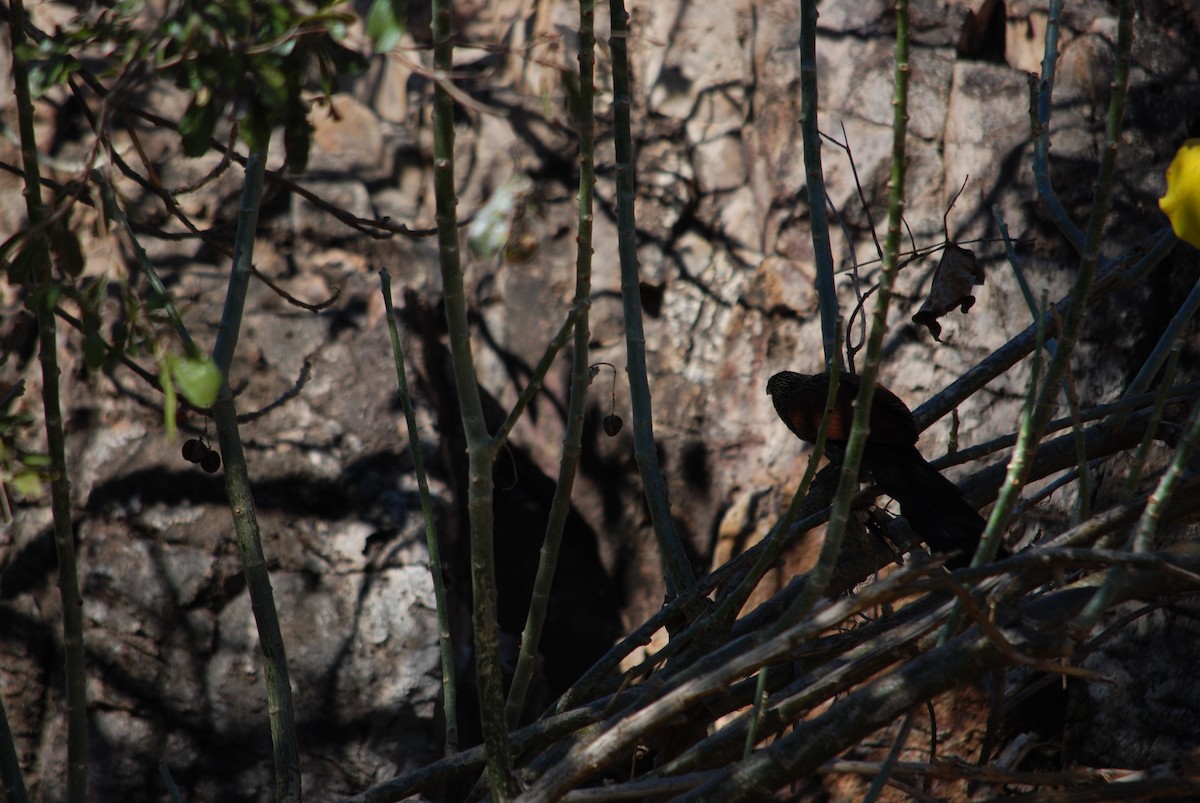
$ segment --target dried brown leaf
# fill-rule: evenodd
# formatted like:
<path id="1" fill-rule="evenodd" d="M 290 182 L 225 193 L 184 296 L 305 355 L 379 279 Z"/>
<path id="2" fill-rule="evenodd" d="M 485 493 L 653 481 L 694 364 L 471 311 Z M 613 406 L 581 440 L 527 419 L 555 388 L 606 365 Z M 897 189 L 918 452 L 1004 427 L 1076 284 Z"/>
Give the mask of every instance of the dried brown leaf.
<path id="1" fill-rule="evenodd" d="M 937 319 L 956 309 L 967 313 L 975 301 L 971 288 L 985 283 L 985 272 L 972 251 L 953 243 L 949 243 L 934 273 L 929 293 L 921 308 L 912 318 L 914 323 L 927 327 L 934 339 L 940 341 L 941 327 Z"/>

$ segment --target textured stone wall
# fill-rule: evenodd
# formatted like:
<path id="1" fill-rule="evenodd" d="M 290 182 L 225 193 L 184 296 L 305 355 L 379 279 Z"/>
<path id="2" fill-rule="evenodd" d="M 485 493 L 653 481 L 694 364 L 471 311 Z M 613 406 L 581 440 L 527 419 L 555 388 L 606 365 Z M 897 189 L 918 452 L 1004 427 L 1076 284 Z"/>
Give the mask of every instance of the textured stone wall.
<path id="1" fill-rule="evenodd" d="M 264 412 L 241 425 L 295 689 L 306 793 L 315 801 L 350 793 L 437 757 L 440 681 L 428 559 L 375 269 L 392 271 L 455 610 L 459 669 L 468 703 L 471 691 L 463 451 L 440 309 L 435 247 L 430 239 L 370 239 L 278 183 L 270 185 L 255 257 L 257 269 L 304 302 L 337 301 L 316 315 L 287 304 L 261 283 L 254 284 L 232 380 L 241 413 Z M 802 448 L 777 419 L 764 391 L 767 377 L 783 368 L 814 372 L 822 363 L 799 127 L 798 10 L 792 1 L 632 3 L 639 253 L 657 439 L 681 533 L 700 572 L 752 543 L 772 526 L 806 465 Z M 87 641 L 94 799 L 163 800 L 160 760 L 192 800 L 268 800 L 271 757 L 260 655 L 221 481 L 187 464 L 163 434 L 159 396 L 128 371 L 87 375 L 78 359 L 82 338 L 64 329 L 65 386 Z M 575 67 L 574 6 L 501 2 L 460 8 L 459 86 L 470 98 L 457 132 L 461 216 L 471 215 L 515 173 L 532 180 L 522 224 L 535 249 L 522 263 L 475 256 L 467 265 L 478 364 L 490 416 L 503 415 L 567 312 L 573 287 L 575 149 L 559 70 Z M 1015 238 L 1034 293 L 1062 297 L 1074 278 L 1073 254 L 1038 206 L 1032 175 L 1026 72 L 1037 69 L 1046 13 L 1039 3 L 1011 3 L 1004 19 L 1005 46 L 962 43 L 971 3 L 915 2 L 907 222 L 918 247 L 938 245 L 952 196 L 967 182 L 946 223 L 954 239 L 996 238 L 995 205 Z M 537 703 L 544 703 L 662 600 L 661 572 L 627 432 L 607 439 L 598 425 L 611 406 L 628 419 L 615 228 L 609 73 L 601 50 L 591 359 L 616 365 L 594 381 L 577 495 L 547 628 Z M 336 119 L 320 109 L 310 170 L 294 180 L 350 214 L 428 228 L 433 223 L 427 53 L 375 56 L 371 72 L 335 97 Z M 62 653 L 54 557 L 46 500 L 13 500 L 13 519 L 0 530 L 0 687 L 36 799 L 58 800 L 65 757 Z M 1164 225 L 1155 205 L 1170 154 L 1199 124 L 1198 29 L 1181 6 L 1148 3 L 1140 17 L 1108 258 Z M 821 129 L 850 147 L 872 221 L 883 221 L 891 132 L 891 4 L 834 0 L 821 4 L 819 47 Z M 1172 760 L 1200 742 L 1195 691 L 1172 693 L 1152 718 L 1111 717 L 1105 694 L 1156 695 L 1135 683 L 1145 653 L 1163 657 L 1153 677 L 1168 677 L 1188 656 L 1167 648 L 1193 621 L 1164 609 L 1095 659 L 1117 686 L 1072 686 L 1069 759 L 1123 767 Z M 945 317 L 940 344 L 909 321 L 923 300 L 937 255 L 915 261 L 902 272 L 891 317 L 883 381 L 914 408 L 1031 321 L 999 242 L 971 244 L 989 273 L 969 314 Z M 559 360 L 496 470 L 502 627 L 519 635 L 562 441 L 569 363 Z M 1068 4 L 1053 121 L 1052 178 L 1068 211 L 1083 223 L 1101 140 L 1116 14 L 1105 2 Z M 1140 288 L 1108 300 L 1082 345 L 1076 376 L 1085 405 L 1115 399 L 1196 277 L 1196 251 L 1182 247 Z M 205 348 L 213 343 L 228 264 L 195 240 L 143 240 Z M 844 312 L 853 309 L 852 262 L 868 287 L 879 267 L 846 152 L 829 144 L 822 150 L 829 195 L 843 222 L 832 230 Z M 1013 431 L 1028 372 L 1020 366 L 960 406 L 957 439 L 961 448 Z M 3 382 L 28 381 L 21 409 L 39 416 L 33 325 L 13 288 L 3 286 Z M 179 202 L 198 224 L 231 240 L 241 174 L 236 169 Z M 93 275 L 126 276 L 129 250 L 81 213 L 77 222 Z M 174 135 L 142 131 L 166 187 L 202 177 L 218 160 L 181 161 Z M 90 142 L 74 111 L 42 109 L 41 129 L 59 159 L 78 158 Z M 20 179 L 0 172 L 0 237 L 21 227 Z M 926 456 L 943 454 L 951 433 L 946 419 L 921 436 Z M 157 200 L 128 183 L 133 213 L 162 220 Z M 1040 521 L 1062 522 L 1074 501 L 1070 489 L 1050 499 Z M 160 90 L 146 99 L 160 115 L 179 117 L 182 101 Z M 944 716 L 952 727 L 979 727 L 970 699 Z M 779 581 L 807 562 L 808 542 L 790 556 Z M 3 141 L 0 160 L 17 163 L 15 147 Z M 187 420 L 189 437 L 205 433 L 204 420 Z M 5 121 L 14 120 L 11 98 L 0 96 Z"/>

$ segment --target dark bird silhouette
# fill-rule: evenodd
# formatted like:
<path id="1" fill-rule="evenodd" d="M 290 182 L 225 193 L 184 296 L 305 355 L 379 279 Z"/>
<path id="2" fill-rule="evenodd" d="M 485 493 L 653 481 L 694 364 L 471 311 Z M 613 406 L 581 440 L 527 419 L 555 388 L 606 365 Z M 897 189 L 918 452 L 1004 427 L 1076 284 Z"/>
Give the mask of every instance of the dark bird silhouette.
<path id="1" fill-rule="evenodd" d="M 954 567 L 969 565 L 986 523 L 963 496 L 957 487 L 928 463 L 917 449 L 918 431 L 910 410 L 898 397 L 881 385 L 877 385 L 871 409 L 870 431 L 863 458 L 863 469 L 870 474 L 881 490 L 899 502 L 902 514 L 909 522 L 914 532 L 938 553 L 954 553 L 947 564 Z M 773 375 L 766 386 L 781 419 L 798 438 L 811 443 L 816 441 L 828 393 L 829 377 L 828 373 L 809 375 L 786 371 Z M 856 375 L 841 372 L 827 437 L 826 454 L 832 462 L 841 464 L 853 420 L 853 404 L 861 384 Z"/>

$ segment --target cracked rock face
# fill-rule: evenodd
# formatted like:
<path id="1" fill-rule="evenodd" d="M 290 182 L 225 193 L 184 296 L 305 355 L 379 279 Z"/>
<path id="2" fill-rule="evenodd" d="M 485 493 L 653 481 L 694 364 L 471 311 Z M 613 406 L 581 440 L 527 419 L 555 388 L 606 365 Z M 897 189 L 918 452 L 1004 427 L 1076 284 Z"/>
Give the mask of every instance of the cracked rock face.
<path id="1" fill-rule="evenodd" d="M 440 535 L 466 720 L 472 691 L 464 451 L 445 336 L 435 244 L 429 239 L 372 240 L 282 186 L 269 192 L 254 259 L 258 270 L 305 303 L 334 302 L 309 314 L 255 282 L 232 375 L 241 426 L 296 698 L 306 795 L 317 801 L 352 794 L 438 756 L 440 669 L 425 537 L 376 270 L 390 269 Z M 677 520 L 698 571 L 763 536 L 786 505 L 806 459 L 762 392 L 771 373 L 821 368 L 808 191 L 799 133 L 799 20 L 795 2 L 665 2 L 631 9 L 639 256 L 656 439 Z M 91 765 L 96 800 L 163 800 L 162 760 L 188 800 L 268 800 L 273 792 L 262 661 L 222 481 L 183 461 L 164 433 L 158 394 L 127 371 L 87 376 L 78 359 L 63 366 L 89 669 Z M 574 6 L 554 2 L 526 20 L 526 4 L 505 1 L 458 18 L 464 41 L 499 42 L 501 30 L 532 37 L 530 61 L 482 50 L 460 51 L 458 87 L 481 105 L 461 114 L 455 149 L 463 220 L 518 172 L 531 178 L 522 224 L 536 246 L 522 262 L 472 256 L 465 265 L 485 408 L 494 429 L 567 314 L 574 289 L 576 149 L 558 68 L 575 69 Z M 1054 300 L 1069 291 L 1077 260 L 1036 202 L 1025 71 L 1037 68 L 1046 14 L 1037 4 L 1009 4 L 1004 52 L 961 50 L 969 3 L 915 2 L 906 222 L 918 246 L 996 236 L 993 206 L 1017 239 L 1028 280 Z M 612 363 L 591 385 L 580 470 L 531 710 L 535 714 L 618 638 L 659 608 L 664 588 L 628 429 L 606 438 L 600 422 L 612 409 L 629 420 L 616 233 L 609 64 L 598 50 L 597 192 L 590 362 Z M 891 147 L 892 27 L 890 3 L 822 2 L 818 46 L 821 129 L 835 141 L 822 148 L 841 305 L 855 340 L 853 266 L 867 287 L 877 279 L 871 223 L 882 233 Z M 376 57 L 370 74 L 337 97 L 338 121 L 318 109 L 311 172 L 295 180 L 357 218 L 388 216 L 415 229 L 433 226 L 428 80 L 401 61 Z M 34 799 L 57 799 L 65 760 L 61 633 L 54 553 L 46 500 L 15 500 L 12 523 L 0 532 L 0 686 Z M 1139 19 L 1118 193 L 1104 253 L 1111 258 L 1156 229 L 1162 169 L 1191 124 L 1179 110 L 1200 108 L 1196 24 L 1166 6 Z M 969 313 L 942 317 L 942 345 L 908 322 L 922 303 L 937 256 L 914 261 L 899 276 L 882 380 L 913 408 L 1027 326 L 1030 317 L 999 242 L 971 244 L 988 274 Z M 570 361 L 559 358 L 496 470 L 501 625 L 509 641 L 519 638 L 563 438 Z M 1084 222 L 1101 138 L 1114 34 L 1107 4 L 1073 3 L 1063 27 L 1062 81 L 1056 92 L 1051 175 L 1067 212 Z M 1085 405 L 1115 399 L 1194 280 L 1194 260 L 1177 252 L 1159 276 L 1109 305 L 1079 347 L 1080 390 Z M 1126 718 L 1123 742 L 1100 736 L 1116 727 L 1097 710 L 1098 690 L 1077 688 L 1063 711 L 1103 727 L 1070 730 L 1072 755 L 1112 766 L 1167 760 L 1198 741 L 1193 696 L 1170 696 L 1172 737 L 1146 746 L 1149 720 Z M 203 349 L 212 347 L 229 266 L 192 240 L 145 240 Z M 1028 374 L 1017 368 L 960 407 L 959 446 L 970 446 L 1012 431 Z M 36 336 L 14 290 L 3 288 L 3 382 L 28 381 L 20 409 L 40 417 Z M 231 171 L 180 203 L 202 229 L 234 222 L 241 174 Z M 218 159 L 182 160 L 174 134 L 146 132 L 169 187 L 203 177 Z M 90 275 L 126 276 L 125 256 L 80 213 Z M 0 236 L 22 228 L 19 180 L 0 172 Z M 1095 659 L 1123 676 L 1138 649 L 1119 643 Z M 969 700 L 939 718 L 972 734 L 980 710 Z M 927 457 L 944 452 L 951 426 L 943 420 L 921 436 Z M 139 215 L 157 214 L 157 200 L 131 183 L 123 188 Z M 778 575 L 781 583 L 810 559 L 803 544 Z M 195 415 L 181 423 L 186 437 L 205 437 L 205 420 Z M 87 141 L 64 138 L 58 156 L 79 158 Z M 1045 515 L 1063 521 L 1074 500 L 1054 498 Z M 61 326 L 68 358 L 81 353 L 82 337 Z M 1156 647 L 1164 677 L 1181 656 Z M 14 146 L 1 142 L 0 160 L 19 163 Z M 161 111 L 183 108 L 167 93 Z"/>

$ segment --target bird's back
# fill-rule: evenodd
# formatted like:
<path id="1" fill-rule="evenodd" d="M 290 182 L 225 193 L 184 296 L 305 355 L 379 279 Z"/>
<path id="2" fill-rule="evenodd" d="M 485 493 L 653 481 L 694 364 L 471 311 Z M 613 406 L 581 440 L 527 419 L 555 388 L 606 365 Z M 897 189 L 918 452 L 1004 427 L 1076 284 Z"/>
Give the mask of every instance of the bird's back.
<path id="1" fill-rule="evenodd" d="M 775 374 L 768 382 L 767 390 L 780 417 L 800 439 L 815 443 L 822 418 L 829 387 L 829 375 L 825 373 L 808 375 L 786 371 Z M 918 432 L 910 411 L 901 399 L 881 385 L 877 385 L 873 399 L 870 419 L 871 443 L 900 446 L 911 446 L 918 441 Z M 843 443 L 848 440 L 853 421 L 854 404 L 861 382 L 856 374 L 840 373 L 836 401 L 831 416 L 827 439 L 835 443 Z"/>

